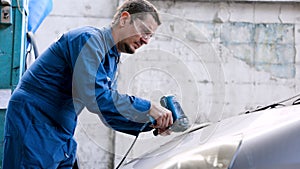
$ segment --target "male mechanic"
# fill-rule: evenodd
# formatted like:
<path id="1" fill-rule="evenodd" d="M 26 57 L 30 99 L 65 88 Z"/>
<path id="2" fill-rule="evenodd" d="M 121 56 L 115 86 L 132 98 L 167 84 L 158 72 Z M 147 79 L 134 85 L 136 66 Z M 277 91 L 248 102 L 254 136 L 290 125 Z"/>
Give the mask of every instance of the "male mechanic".
<path id="1" fill-rule="evenodd" d="M 41 168 L 45 169 L 72 168 L 76 154 L 76 143 L 73 139 L 78 114 L 85 107 L 91 112 L 96 113 L 106 125 L 118 131 L 133 135 L 157 128 L 162 134 L 172 123 L 172 115 L 170 111 L 145 99 L 118 93 L 116 89 L 116 72 L 121 52 L 132 54 L 143 45 L 147 43 L 157 28 L 161 23 L 156 8 L 146 0 L 126 0 L 118 9 L 110 26 L 99 29 L 92 27 L 84 27 L 67 32 L 56 42 L 51 45 L 34 63 L 26 72 L 21 79 L 17 88 L 11 97 L 6 114 L 4 148 L 3 169 L 18 169 Z M 154 126 L 149 123 L 150 116 L 157 120 Z"/>

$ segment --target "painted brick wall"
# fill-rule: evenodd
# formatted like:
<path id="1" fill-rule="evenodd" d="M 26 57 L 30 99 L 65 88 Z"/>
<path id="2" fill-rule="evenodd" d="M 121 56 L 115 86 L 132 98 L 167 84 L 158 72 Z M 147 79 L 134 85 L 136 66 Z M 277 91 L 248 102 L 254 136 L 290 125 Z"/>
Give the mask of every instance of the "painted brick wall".
<path id="1" fill-rule="evenodd" d="M 180 101 L 185 111 L 191 118 L 193 123 L 205 121 L 213 121 L 239 114 L 257 107 L 280 101 L 295 95 L 299 93 L 299 45 L 299 33 L 300 5 L 296 3 L 250 3 L 202 2 L 154 1 L 156 5 L 162 13 L 163 22 L 156 35 L 149 45 L 133 55 L 124 57 L 122 61 L 120 72 L 120 91 L 143 96 L 156 102 L 162 94 L 176 94 Z M 145 133 L 136 144 L 134 150 L 129 154 L 130 158 L 136 157 L 140 154 L 157 147 L 173 137 L 157 138 Z M 132 137 L 117 134 L 116 139 L 116 154 L 124 154 L 132 141 Z M 122 156 L 116 156 L 116 163 L 120 160 Z"/>
<path id="2" fill-rule="evenodd" d="M 260 106 L 283 100 L 299 93 L 300 89 L 300 57 L 299 53 L 300 47 L 300 4 L 296 3 L 218 2 L 153 1 L 161 12 L 163 23 L 150 43 L 133 55 L 124 55 L 121 60 L 119 78 L 119 91 L 144 97 L 157 102 L 163 94 L 176 94 L 184 109 L 193 123 L 205 121 L 213 121 L 235 115 Z M 111 131 L 102 124 L 96 115 L 84 111 L 80 116 L 76 134 L 79 145 L 78 154 L 82 168 L 113 168 L 112 165 L 119 162 L 133 141 L 133 137 Z M 109 23 L 119 2 L 118 0 L 103 0 L 95 1 L 87 0 L 74 3 L 70 0 L 64 1 L 54 0 L 54 8 L 51 14 L 42 25 L 36 34 L 41 52 L 54 40 L 66 31 L 79 26 L 90 25 L 99 27 Z M 129 159 L 154 148 L 167 141 L 171 140 L 173 136 L 167 137 L 154 137 L 150 132 L 141 135 L 133 150 L 129 155 Z"/>

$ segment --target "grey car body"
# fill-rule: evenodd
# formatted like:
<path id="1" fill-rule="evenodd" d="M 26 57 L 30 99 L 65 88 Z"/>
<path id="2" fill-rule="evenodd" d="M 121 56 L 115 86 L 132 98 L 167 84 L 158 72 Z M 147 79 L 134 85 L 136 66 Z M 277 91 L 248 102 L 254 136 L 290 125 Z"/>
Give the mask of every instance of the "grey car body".
<path id="1" fill-rule="evenodd" d="M 122 168 L 127 169 L 199 169 L 283 169 L 300 169 L 300 105 L 292 105 L 283 107 L 263 110 L 231 117 L 214 123 L 204 123 L 196 126 L 192 126 L 188 131 L 176 137 L 171 141 L 150 152 L 147 153 L 125 164 Z"/>

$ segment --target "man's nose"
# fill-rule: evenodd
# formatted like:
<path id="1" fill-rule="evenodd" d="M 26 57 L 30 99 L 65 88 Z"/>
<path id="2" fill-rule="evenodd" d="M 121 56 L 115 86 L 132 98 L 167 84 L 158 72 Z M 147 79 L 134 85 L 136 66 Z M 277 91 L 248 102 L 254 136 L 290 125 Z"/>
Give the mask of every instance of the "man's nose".
<path id="1" fill-rule="evenodd" d="M 150 39 L 146 39 L 142 37 L 140 39 L 143 45 L 144 44 L 148 44 L 149 40 Z"/>

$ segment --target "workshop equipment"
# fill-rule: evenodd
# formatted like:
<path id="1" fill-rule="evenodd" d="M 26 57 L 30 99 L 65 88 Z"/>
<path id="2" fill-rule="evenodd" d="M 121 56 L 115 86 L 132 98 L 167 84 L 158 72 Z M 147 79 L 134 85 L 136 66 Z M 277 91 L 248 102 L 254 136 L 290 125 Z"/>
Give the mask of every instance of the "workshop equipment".
<path id="1" fill-rule="evenodd" d="M 170 95 L 168 96 L 163 96 L 160 100 L 160 104 L 172 112 L 173 121 L 173 125 L 169 127 L 169 130 L 173 132 L 183 132 L 189 128 L 190 126 L 188 118 L 185 114 L 179 103 L 174 95 Z M 155 136 L 158 135 L 158 131 L 156 128 L 153 133 Z M 156 123 L 154 119 L 152 117 L 151 121 L 153 125 L 154 124 Z"/>
<path id="2" fill-rule="evenodd" d="M 25 50 L 26 41 L 27 13 L 26 15 L 27 0 L 1 0 L 0 3 L 0 80 L 0 140 L 4 140 L 3 139 L 3 135 L 4 119 L 8 101 L 11 93 L 16 87 L 24 71 L 25 67 L 25 59 L 26 49 Z M 2 159 L 3 152 L 2 149 L 2 141 L 0 143 L 0 158 Z M 2 160 L 0 160 L 0 167 L 2 164 Z"/>
<path id="3" fill-rule="evenodd" d="M 1 0 L 0 11 L 0 56 L 0 70 L 1 68 L 0 75 L 1 79 L 0 84 L 0 89 L 14 89 L 18 83 L 18 82 L 24 71 L 25 63 L 24 59 L 26 50 L 25 51 L 26 37 L 27 17 L 25 7 L 27 6 L 27 2 L 22 0 Z"/>

